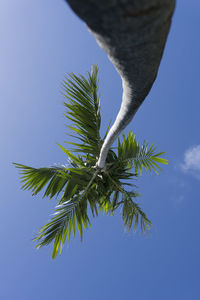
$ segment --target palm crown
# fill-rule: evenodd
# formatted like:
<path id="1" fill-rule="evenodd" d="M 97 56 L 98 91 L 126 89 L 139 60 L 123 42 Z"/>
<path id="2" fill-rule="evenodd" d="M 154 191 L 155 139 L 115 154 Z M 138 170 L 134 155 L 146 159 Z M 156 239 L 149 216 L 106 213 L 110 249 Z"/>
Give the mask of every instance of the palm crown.
<path id="1" fill-rule="evenodd" d="M 98 94 L 98 83 L 97 76 L 98 70 L 95 65 L 86 78 L 80 75 L 71 74 L 63 81 L 63 94 L 66 99 L 66 118 L 72 122 L 73 126 L 68 126 L 71 131 L 71 136 L 75 138 L 75 142 L 65 142 L 73 147 L 69 150 L 59 145 L 68 158 L 68 165 L 38 168 L 34 168 L 15 163 L 15 166 L 20 169 L 22 186 L 22 189 L 32 191 L 34 195 L 38 194 L 41 190 L 45 189 L 43 197 L 54 198 L 59 199 L 55 209 L 55 213 L 49 222 L 42 227 L 35 239 L 38 248 L 53 242 L 53 250 L 52 257 L 55 259 L 60 247 L 60 254 L 66 238 L 70 240 L 71 232 L 74 238 L 77 227 L 82 240 L 83 230 L 87 230 L 91 225 L 89 217 L 88 207 L 90 207 L 93 217 L 98 216 L 99 210 L 112 215 L 117 208 L 122 207 L 122 216 L 124 225 L 130 230 L 132 226 L 135 231 L 139 223 L 143 233 L 150 229 L 151 223 L 137 202 L 137 198 L 138 194 L 133 190 L 134 186 L 129 180 L 142 174 L 143 167 L 146 171 L 155 171 L 158 175 L 158 170 L 161 170 L 158 164 L 167 164 L 167 160 L 160 157 L 164 152 L 157 154 L 154 145 L 149 146 L 145 141 L 140 146 L 132 132 L 129 132 L 127 139 L 123 133 L 122 141 L 118 140 L 118 145 L 116 153 L 113 148 L 109 150 L 106 162 L 106 168 L 102 170 L 95 166 L 100 152 L 103 141 L 100 136 L 100 126 L 101 122 L 100 107 L 100 98 Z M 129 190 L 124 188 L 129 185 Z"/>

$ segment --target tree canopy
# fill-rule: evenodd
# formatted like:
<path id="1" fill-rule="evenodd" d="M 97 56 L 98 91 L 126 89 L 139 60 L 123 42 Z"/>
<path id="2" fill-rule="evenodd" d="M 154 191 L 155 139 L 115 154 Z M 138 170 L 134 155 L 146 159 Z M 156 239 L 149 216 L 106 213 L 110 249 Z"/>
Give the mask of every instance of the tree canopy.
<path id="1" fill-rule="evenodd" d="M 93 65 L 91 73 L 88 72 L 87 77 L 80 75 L 71 74 L 64 79 L 62 87 L 62 92 L 65 98 L 66 118 L 73 124 L 67 127 L 70 131 L 69 135 L 74 138 L 73 142 L 64 142 L 71 147 L 69 149 L 59 144 L 62 151 L 66 154 L 67 164 L 49 167 L 35 168 L 16 163 L 13 164 L 20 170 L 22 187 L 23 190 L 30 190 L 34 196 L 43 190 L 43 196 L 50 199 L 54 198 L 57 202 L 53 217 L 40 230 L 34 240 L 37 242 L 37 248 L 53 243 L 53 250 L 52 257 L 55 259 L 59 250 L 60 254 L 67 238 L 69 242 L 71 235 L 74 237 L 77 230 L 82 241 L 83 234 L 91 225 L 91 216 L 96 217 L 102 211 L 109 215 L 113 215 L 116 209 L 121 207 L 123 223 L 130 230 L 132 227 L 135 231 L 139 225 L 141 230 L 144 234 L 152 226 L 150 221 L 142 210 L 138 201 L 138 195 L 133 180 L 142 175 L 142 171 L 153 172 L 157 174 L 161 169 L 159 164 L 168 164 L 167 160 L 161 157 L 165 152 L 157 152 L 154 144 L 150 145 L 145 141 L 140 145 L 133 133 L 129 132 L 128 136 L 122 135 L 122 140 L 118 139 L 118 146 L 109 150 L 106 162 L 106 168 L 102 169 L 98 168 L 96 164 L 103 142 L 109 130 L 109 125 L 103 139 L 100 134 L 101 117 L 100 110 L 100 97 L 98 91 L 98 67 Z"/>

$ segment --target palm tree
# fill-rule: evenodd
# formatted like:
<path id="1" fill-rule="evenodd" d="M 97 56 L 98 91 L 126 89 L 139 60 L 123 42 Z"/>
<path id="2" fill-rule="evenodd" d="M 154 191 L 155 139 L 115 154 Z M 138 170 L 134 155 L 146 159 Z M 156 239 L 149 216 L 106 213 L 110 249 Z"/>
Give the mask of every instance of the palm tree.
<path id="1" fill-rule="evenodd" d="M 158 164 L 167 164 L 167 160 L 160 157 L 163 153 L 157 153 L 153 145 L 149 146 L 145 141 L 140 146 L 135 137 L 130 131 L 127 137 L 123 134 L 122 141 L 118 140 L 117 152 L 114 148 L 109 149 L 106 161 L 106 165 L 103 169 L 98 167 L 97 162 L 101 149 L 103 143 L 109 130 L 109 125 L 103 140 L 100 136 L 100 126 L 101 122 L 100 107 L 100 98 L 98 94 L 98 81 L 97 76 L 98 70 L 95 65 L 86 78 L 81 75 L 70 74 L 63 82 L 63 94 L 66 99 L 65 106 L 67 108 L 65 117 L 73 123 L 68 127 L 71 131 L 70 136 L 75 137 L 75 142 L 65 142 L 71 146 L 71 150 L 59 145 L 59 146 L 66 155 L 68 160 L 68 164 L 59 166 L 35 168 L 15 163 L 15 166 L 20 169 L 22 186 L 22 189 L 32 191 L 34 196 L 45 189 L 43 196 L 51 199 L 56 197 L 58 200 L 54 215 L 47 224 L 42 227 L 35 239 L 38 248 L 53 243 L 53 250 L 52 257 L 55 258 L 60 247 L 60 254 L 66 237 L 69 241 L 71 234 L 75 237 L 76 227 L 82 240 L 83 231 L 88 229 L 91 225 L 89 217 L 89 207 L 94 218 L 101 211 L 111 215 L 120 207 L 122 208 L 122 216 L 124 225 L 130 230 L 133 227 L 135 231 L 139 223 L 142 233 L 150 229 L 151 223 L 144 212 L 141 209 L 137 199 L 139 194 L 135 192 L 134 187 L 130 180 L 142 174 L 142 169 L 149 171 L 155 171 L 158 175 L 158 170 L 161 170 Z"/>

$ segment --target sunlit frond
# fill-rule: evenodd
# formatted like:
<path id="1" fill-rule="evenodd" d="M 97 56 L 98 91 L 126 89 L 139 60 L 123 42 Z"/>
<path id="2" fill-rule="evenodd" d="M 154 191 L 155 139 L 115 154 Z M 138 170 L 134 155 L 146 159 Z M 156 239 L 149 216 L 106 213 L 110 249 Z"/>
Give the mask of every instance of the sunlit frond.
<path id="1" fill-rule="evenodd" d="M 141 176 L 142 174 L 142 168 L 143 168 L 147 171 L 153 172 L 152 171 L 152 170 L 157 174 L 158 174 L 158 170 L 161 170 L 160 165 L 159 167 L 158 163 L 164 164 L 168 164 L 167 160 L 160 157 L 162 155 L 166 153 L 164 152 L 156 153 L 156 147 L 152 144 L 149 148 L 147 143 L 144 141 L 141 146 L 140 146 L 132 132 L 130 132 L 126 140 L 124 133 L 123 135 L 123 139 L 121 144 L 119 139 L 118 142 L 118 156 L 121 161 L 127 163 L 128 167 L 131 169 L 134 164 L 135 172 L 136 174 L 140 173 Z"/>
<path id="2" fill-rule="evenodd" d="M 68 142 L 67 143 L 77 147 L 76 148 L 72 147 L 71 151 L 80 152 L 88 154 L 91 154 L 96 157 L 99 153 L 102 142 L 99 133 L 101 121 L 100 110 L 100 98 L 98 94 L 98 82 L 97 78 L 98 68 L 94 66 L 91 73 L 92 74 L 88 73 L 88 78 L 84 78 L 83 76 L 77 76 L 73 73 L 66 77 L 63 83 L 63 95 L 68 101 L 64 103 L 67 109 L 65 116 L 71 121 L 73 122 L 73 125 L 67 127 L 75 134 L 74 137 L 80 140 L 78 143 Z"/>
<path id="3" fill-rule="evenodd" d="M 87 215 L 87 202 L 82 200 L 81 196 L 75 196 L 69 200 L 57 206 L 56 207 L 54 215 L 52 219 L 45 225 L 41 229 L 38 234 L 36 238 L 34 239 L 37 243 L 36 247 L 39 248 L 46 245 L 50 244 L 52 241 L 54 244 L 53 249 L 52 256 L 55 260 L 57 254 L 60 246 L 60 254 L 66 238 L 69 240 L 72 232 L 74 238 L 75 237 L 76 227 L 76 224 L 82 241 L 82 235 L 83 229 L 87 230 L 90 223 L 89 219 Z"/>
<path id="4" fill-rule="evenodd" d="M 46 185 L 46 190 L 43 196 L 44 197 L 49 197 L 50 199 L 56 195 L 58 196 L 62 191 L 64 187 L 67 183 L 70 177 L 69 173 L 66 168 L 62 167 L 50 167 L 38 168 L 34 168 L 20 164 L 14 163 L 15 167 L 16 167 L 21 170 L 20 171 L 21 177 L 20 177 L 22 185 L 22 189 L 26 190 L 30 190 L 34 193 L 32 194 L 34 195 L 38 194 Z"/>

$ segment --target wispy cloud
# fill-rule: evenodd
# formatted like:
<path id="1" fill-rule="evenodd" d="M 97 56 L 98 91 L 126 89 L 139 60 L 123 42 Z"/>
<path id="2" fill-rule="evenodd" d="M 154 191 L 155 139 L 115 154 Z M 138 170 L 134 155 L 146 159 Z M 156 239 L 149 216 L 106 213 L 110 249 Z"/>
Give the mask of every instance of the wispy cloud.
<path id="1" fill-rule="evenodd" d="M 185 172 L 195 176 L 196 178 L 200 179 L 200 145 L 196 145 L 198 146 L 194 146 L 185 151 L 184 156 L 184 161 L 181 165 L 181 169 Z"/>

